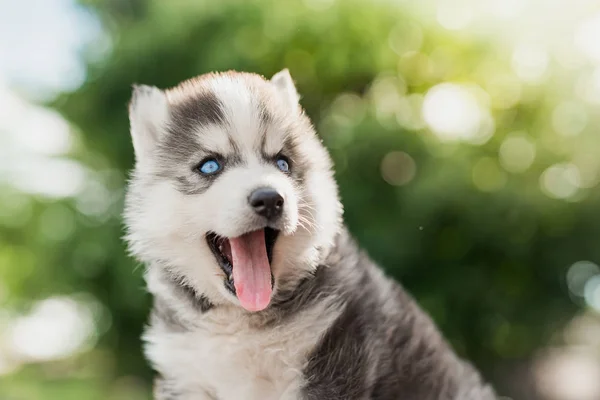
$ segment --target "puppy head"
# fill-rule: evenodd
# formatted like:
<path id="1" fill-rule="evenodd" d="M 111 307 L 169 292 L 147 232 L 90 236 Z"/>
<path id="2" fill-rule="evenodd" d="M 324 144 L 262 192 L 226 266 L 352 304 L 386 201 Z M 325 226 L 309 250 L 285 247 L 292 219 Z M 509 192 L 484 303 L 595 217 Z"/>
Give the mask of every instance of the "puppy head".
<path id="1" fill-rule="evenodd" d="M 125 215 L 130 249 L 141 261 L 168 269 L 214 303 L 235 303 L 250 311 L 267 308 L 274 291 L 310 272 L 332 245 L 340 224 L 341 210 L 329 156 L 300 107 L 298 94 L 288 71 L 284 69 L 268 81 L 255 74 L 233 72 L 202 75 L 165 91 L 149 86 L 135 86 L 130 108 L 131 133 L 136 157 L 135 169 L 128 189 Z"/>

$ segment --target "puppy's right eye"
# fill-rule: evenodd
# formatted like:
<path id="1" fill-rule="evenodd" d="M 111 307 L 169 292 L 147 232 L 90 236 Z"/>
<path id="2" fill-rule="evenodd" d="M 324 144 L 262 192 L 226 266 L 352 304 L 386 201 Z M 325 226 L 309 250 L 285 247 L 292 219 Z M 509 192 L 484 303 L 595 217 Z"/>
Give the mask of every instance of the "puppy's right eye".
<path id="1" fill-rule="evenodd" d="M 214 159 L 209 159 L 200 164 L 201 165 L 197 168 L 203 175 L 211 175 L 221 170 L 221 165 Z"/>

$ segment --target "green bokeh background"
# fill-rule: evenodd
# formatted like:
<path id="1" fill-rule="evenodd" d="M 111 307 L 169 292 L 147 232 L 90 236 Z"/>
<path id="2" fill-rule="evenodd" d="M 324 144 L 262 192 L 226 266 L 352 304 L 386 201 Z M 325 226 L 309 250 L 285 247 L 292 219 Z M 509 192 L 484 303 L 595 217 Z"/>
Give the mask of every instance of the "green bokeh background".
<path id="1" fill-rule="evenodd" d="M 598 108 L 583 102 L 576 103 L 588 116 L 586 128 L 576 136 L 561 135 L 552 124 L 554 107 L 570 97 L 575 76 L 552 62 L 552 74 L 541 84 L 520 83 L 511 70 L 511 54 L 506 48 L 475 36 L 449 32 L 390 2 L 348 0 L 327 2 L 222 0 L 218 1 L 111 0 L 81 2 L 102 20 L 110 50 L 99 58 L 93 45 L 81 56 L 89 60 L 86 82 L 72 93 L 63 94 L 49 104 L 64 116 L 74 129 L 75 145 L 68 156 L 84 165 L 91 177 L 81 198 L 50 200 L 21 192 L 7 185 L 0 190 L 0 278 L 8 290 L 2 308 L 24 314 L 36 300 L 67 294 L 92 306 L 96 329 L 91 347 L 64 360 L 29 364 L 0 378 L 0 399 L 148 399 L 152 374 L 142 357 L 140 337 L 150 303 L 141 278 L 143 268 L 126 255 L 121 217 L 124 184 L 133 161 L 126 108 L 134 82 L 168 87 L 190 77 L 213 70 L 245 70 L 268 76 L 288 66 L 307 110 L 334 159 L 348 226 L 358 240 L 389 274 L 401 281 L 431 315 L 458 352 L 475 363 L 503 394 L 522 400 L 524 391 L 514 385 L 515 366 L 525 365 L 545 346 L 562 344 L 561 331 L 574 315 L 587 311 L 585 301 L 569 292 L 565 276 L 571 264 L 585 259 L 600 264 L 600 195 L 592 183 L 565 199 L 555 198 L 543 189 L 539 179 L 549 167 L 575 164 L 580 170 L 580 181 L 596 181 L 599 164 Z M 427 90 L 443 82 L 477 86 L 495 122 L 494 135 L 482 144 L 441 140 L 423 125 L 420 108 Z M 500 157 L 501 145 L 515 132 L 522 132 L 535 147 L 534 162 L 522 172 L 507 171 Z M 93 207 L 97 198 L 103 198 L 102 206 Z M 508 84 L 496 83 L 509 76 Z"/>

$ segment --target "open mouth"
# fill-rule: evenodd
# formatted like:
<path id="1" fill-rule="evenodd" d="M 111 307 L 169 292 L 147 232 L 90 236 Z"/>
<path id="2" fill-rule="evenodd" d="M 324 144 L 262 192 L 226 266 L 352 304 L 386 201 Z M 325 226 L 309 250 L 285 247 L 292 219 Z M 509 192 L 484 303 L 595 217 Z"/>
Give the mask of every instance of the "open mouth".
<path id="1" fill-rule="evenodd" d="M 206 235 L 206 240 L 220 267 L 226 275 L 224 284 L 227 289 L 237 296 L 242 306 L 250 311 L 258 311 L 268 307 L 274 283 L 271 267 L 273 249 L 279 231 L 268 227 L 233 238 L 225 238 L 211 232 Z"/>

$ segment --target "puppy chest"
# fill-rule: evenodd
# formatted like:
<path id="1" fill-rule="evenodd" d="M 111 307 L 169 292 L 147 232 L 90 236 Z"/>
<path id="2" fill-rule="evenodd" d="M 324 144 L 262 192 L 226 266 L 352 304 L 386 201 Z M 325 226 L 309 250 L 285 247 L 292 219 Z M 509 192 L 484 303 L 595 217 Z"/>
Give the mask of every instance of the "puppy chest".
<path id="1" fill-rule="evenodd" d="M 218 335 L 194 334 L 176 341 L 170 341 L 170 349 L 162 354 L 170 354 L 168 364 L 162 366 L 168 371 L 177 371 L 174 376 L 186 381 L 182 385 L 189 388 L 198 387 L 202 388 L 219 400 L 237 400 L 242 399 L 255 400 L 297 399 L 302 382 L 302 372 L 306 359 L 306 354 L 303 344 L 292 340 L 274 340 L 273 336 L 266 334 L 264 338 L 259 335 Z"/>

